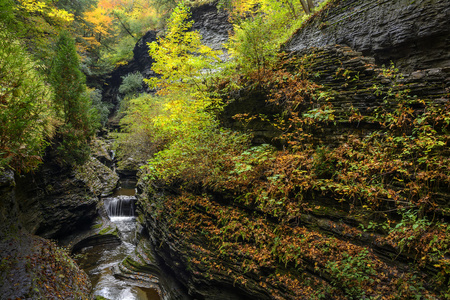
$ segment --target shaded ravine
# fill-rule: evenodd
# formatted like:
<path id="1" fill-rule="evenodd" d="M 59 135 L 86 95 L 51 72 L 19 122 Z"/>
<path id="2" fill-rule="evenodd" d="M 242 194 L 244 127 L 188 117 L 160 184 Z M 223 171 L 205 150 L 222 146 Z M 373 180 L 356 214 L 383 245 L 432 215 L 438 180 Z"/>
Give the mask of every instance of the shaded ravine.
<path id="1" fill-rule="evenodd" d="M 134 188 L 129 187 L 125 187 L 118 190 L 114 195 L 103 199 L 104 207 L 111 222 L 116 226 L 118 235 L 121 241 L 121 244 L 102 244 L 83 248 L 78 262 L 81 267 L 86 271 L 92 282 L 94 296 L 101 296 L 111 300 L 161 300 L 160 291 L 157 285 L 150 282 L 145 282 L 138 280 L 131 280 L 125 279 L 120 276 L 119 264 L 128 256 L 133 255 L 136 250 L 136 221 L 134 203 L 137 199 L 134 195 Z"/>

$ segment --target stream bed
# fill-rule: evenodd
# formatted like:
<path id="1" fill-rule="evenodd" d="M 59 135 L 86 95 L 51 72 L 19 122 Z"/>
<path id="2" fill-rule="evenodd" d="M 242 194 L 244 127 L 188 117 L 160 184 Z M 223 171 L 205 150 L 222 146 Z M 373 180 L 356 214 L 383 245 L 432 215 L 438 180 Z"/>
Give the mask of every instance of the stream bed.
<path id="1" fill-rule="evenodd" d="M 90 278 L 92 283 L 94 296 L 101 296 L 110 300 L 162 300 L 157 290 L 139 281 L 120 279 L 115 276 L 119 263 L 129 255 L 134 254 L 136 238 L 135 234 L 136 230 L 136 222 L 134 208 L 133 204 L 135 200 L 134 189 L 128 188 L 118 190 L 113 196 L 104 199 L 105 207 L 109 218 L 117 227 L 121 243 L 117 245 L 110 244 L 93 246 L 84 248 L 81 252 L 81 256 L 78 260 L 79 265 L 83 268 Z"/>

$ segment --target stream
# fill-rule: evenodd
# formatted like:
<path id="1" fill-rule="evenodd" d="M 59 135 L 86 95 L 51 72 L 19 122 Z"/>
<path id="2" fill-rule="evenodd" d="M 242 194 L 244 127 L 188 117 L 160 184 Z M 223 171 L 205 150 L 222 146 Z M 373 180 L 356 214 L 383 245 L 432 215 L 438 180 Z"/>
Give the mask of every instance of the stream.
<path id="1" fill-rule="evenodd" d="M 137 281 L 118 279 L 114 275 L 119 263 L 129 255 L 133 254 L 136 248 L 135 241 L 136 223 L 134 205 L 136 200 L 134 187 L 126 187 L 118 190 L 115 194 L 110 197 L 104 198 L 105 208 L 109 218 L 117 227 L 121 239 L 121 243 L 117 245 L 110 244 L 87 247 L 82 250 L 82 256 L 79 260 L 79 264 L 83 268 L 90 278 L 92 283 L 94 296 L 101 296 L 110 300 L 162 300 L 157 290 Z"/>

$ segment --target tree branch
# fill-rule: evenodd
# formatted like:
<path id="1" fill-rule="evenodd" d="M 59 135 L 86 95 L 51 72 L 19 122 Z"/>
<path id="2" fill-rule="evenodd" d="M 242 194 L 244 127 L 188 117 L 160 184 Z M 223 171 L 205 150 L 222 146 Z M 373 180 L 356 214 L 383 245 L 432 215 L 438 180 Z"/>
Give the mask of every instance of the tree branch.
<path id="1" fill-rule="evenodd" d="M 135 40 L 136 40 L 136 38 L 133 34 L 125 25 L 120 18 L 117 13 L 114 13 L 115 16 L 119 21 L 122 26 L 129 35 Z"/>

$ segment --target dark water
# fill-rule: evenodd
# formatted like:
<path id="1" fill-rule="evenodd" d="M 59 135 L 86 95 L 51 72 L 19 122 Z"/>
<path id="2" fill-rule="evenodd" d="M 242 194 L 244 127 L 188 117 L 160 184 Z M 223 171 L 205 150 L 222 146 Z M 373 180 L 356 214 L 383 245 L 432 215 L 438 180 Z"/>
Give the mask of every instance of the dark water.
<path id="1" fill-rule="evenodd" d="M 133 188 L 121 188 L 117 190 L 116 190 L 113 195 L 114 196 L 126 195 L 127 196 L 134 196 L 135 194 L 135 189 Z"/>
<path id="2" fill-rule="evenodd" d="M 120 188 L 116 189 L 114 192 L 113 196 L 118 196 L 122 195 L 129 196 L 134 196 L 136 192 L 135 188 L 137 183 L 138 182 L 134 179 L 122 179 L 120 183 Z"/>
<path id="3" fill-rule="evenodd" d="M 101 245 L 87 248 L 82 251 L 83 257 L 79 259 L 79 264 L 88 274 L 92 282 L 94 295 L 99 295 L 111 300 L 161 300 L 157 290 L 148 286 L 148 284 L 136 281 L 130 281 L 114 278 L 114 270 L 117 266 L 125 257 L 134 253 L 135 249 L 133 242 L 135 238 L 136 222 L 134 215 L 134 211 L 130 211 L 128 208 L 131 195 L 121 195 L 105 199 L 105 209 L 111 213 L 110 219 L 118 228 L 122 242 L 119 246 L 105 245 Z M 124 193 L 131 193 L 127 188 Z"/>

